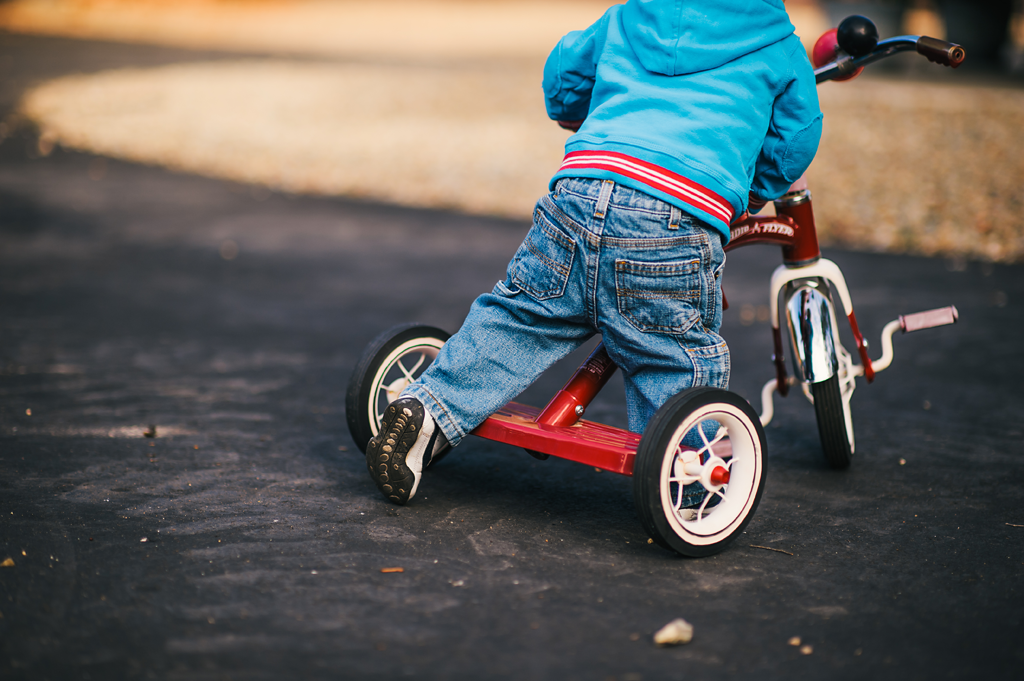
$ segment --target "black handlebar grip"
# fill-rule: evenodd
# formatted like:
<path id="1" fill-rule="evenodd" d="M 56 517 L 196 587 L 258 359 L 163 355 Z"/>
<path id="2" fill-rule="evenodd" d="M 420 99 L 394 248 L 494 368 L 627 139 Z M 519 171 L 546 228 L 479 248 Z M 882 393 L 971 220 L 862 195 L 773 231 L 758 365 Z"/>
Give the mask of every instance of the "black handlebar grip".
<path id="1" fill-rule="evenodd" d="M 959 45 L 934 38 L 923 36 L 917 40 L 917 51 L 931 61 L 954 68 L 958 67 L 962 63 L 965 58 L 965 50 Z"/>

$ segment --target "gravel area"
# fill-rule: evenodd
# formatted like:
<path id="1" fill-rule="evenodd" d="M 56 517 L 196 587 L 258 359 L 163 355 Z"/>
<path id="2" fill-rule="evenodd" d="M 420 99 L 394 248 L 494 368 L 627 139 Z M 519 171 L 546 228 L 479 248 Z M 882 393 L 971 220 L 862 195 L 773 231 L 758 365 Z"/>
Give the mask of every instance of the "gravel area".
<path id="1" fill-rule="evenodd" d="M 535 72 L 522 69 L 462 69 L 346 65 L 264 61 L 173 66 L 154 70 L 128 70 L 57 80 L 27 95 L 23 111 L 43 128 L 43 139 L 104 154 L 203 174 L 262 184 L 290 192 L 368 197 L 408 205 L 450 207 L 472 212 L 527 216 L 560 159 L 566 134 L 545 118 Z"/>
<path id="2" fill-rule="evenodd" d="M 240 3 L 251 11 L 239 15 L 239 4 L 192 0 L 170 9 L 145 1 L 129 12 L 118 2 L 46 4 L 61 10 L 42 14 L 40 1 L 18 0 L 0 9 L 0 25 L 29 30 L 281 52 L 304 51 L 319 58 L 267 58 L 85 74 L 44 83 L 26 95 L 19 110 L 40 127 L 43 153 L 54 144 L 205 175 L 254 183 L 293 193 L 365 197 L 413 206 L 454 208 L 476 214 L 527 217 L 560 159 L 566 134 L 546 119 L 539 86 L 541 65 L 549 45 L 568 27 L 581 26 L 605 3 L 558 1 L 545 10 L 535 3 L 496 2 L 485 11 L 475 4 L 381 2 L 375 15 L 367 2 L 296 2 L 290 14 L 281 2 Z M 849 84 L 825 84 L 820 91 L 827 129 L 810 177 L 823 243 L 854 248 L 1010 262 L 1024 259 L 1024 136 L 1024 90 L 974 85 L 978 78 L 965 70 L 936 83 L 865 77 Z M 403 39 L 409 22 L 446 27 L 445 31 L 412 31 L 419 39 L 384 40 L 380 15 L 402 16 L 395 35 Z M 803 35 L 815 35 L 821 20 L 812 7 L 797 5 L 790 10 Z M 185 31 L 184 16 L 206 16 L 205 29 Z M 103 22 L 95 7 L 117 7 L 118 21 Z M 528 18 L 542 14 L 552 20 L 531 33 Z M 142 30 L 162 17 L 168 20 L 151 35 Z M 309 30 L 304 50 L 296 40 L 303 25 Z M 273 41 L 267 27 L 276 19 L 281 27 Z M 232 17 L 239 20 L 234 34 L 226 29 Z"/>
<path id="3" fill-rule="evenodd" d="M 865 79 L 847 84 L 827 84 L 819 89 L 826 122 L 823 141 L 808 177 L 816 194 L 818 218 L 827 242 L 851 247 L 931 255 L 943 254 L 998 261 L 1020 261 L 1024 256 L 1024 136 L 1024 91 L 1006 89 L 869 80 Z"/>

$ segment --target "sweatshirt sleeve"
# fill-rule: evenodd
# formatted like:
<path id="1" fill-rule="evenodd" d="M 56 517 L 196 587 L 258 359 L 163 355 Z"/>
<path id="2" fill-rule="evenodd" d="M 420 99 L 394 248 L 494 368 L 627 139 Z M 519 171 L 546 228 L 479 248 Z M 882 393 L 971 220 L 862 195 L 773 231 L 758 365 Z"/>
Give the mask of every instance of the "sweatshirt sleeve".
<path id="1" fill-rule="evenodd" d="M 798 41 L 793 60 L 794 76 L 774 102 L 773 111 L 767 134 L 757 161 L 751 189 L 751 198 L 771 201 L 785 193 L 789 186 L 803 174 L 815 156 L 822 132 L 822 114 L 819 106 L 814 73 Z"/>
<path id="2" fill-rule="evenodd" d="M 596 57 L 598 53 L 597 36 L 600 22 L 583 31 L 573 31 L 561 39 L 549 56 L 544 68 L 543 83 L 547 113 L 551 119 L 560 121 L 579 120 L 585 119 L 589 111 L 592 90 L 594 85 L 596 70 Z"/>

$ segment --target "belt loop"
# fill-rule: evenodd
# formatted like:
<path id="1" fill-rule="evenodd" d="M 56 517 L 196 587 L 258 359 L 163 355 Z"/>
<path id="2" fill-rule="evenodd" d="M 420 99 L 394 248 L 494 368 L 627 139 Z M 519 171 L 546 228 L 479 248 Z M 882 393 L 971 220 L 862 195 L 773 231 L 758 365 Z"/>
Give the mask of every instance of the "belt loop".
<path id="1" fill-rule="evenodd" d="M 615 185 L 614 181 L 610 180 L 603 180 L 594 215 L 595 219 L 603 219 L 607 211 L 612 192 Z"/>
<path id="2" fill-rule="evenodd" d="M 679 224 L 683 215 L 682 211 L 674 205 L 671 205 L 670 221 L 667 229 L 675 231 L 679 229 Z"/>

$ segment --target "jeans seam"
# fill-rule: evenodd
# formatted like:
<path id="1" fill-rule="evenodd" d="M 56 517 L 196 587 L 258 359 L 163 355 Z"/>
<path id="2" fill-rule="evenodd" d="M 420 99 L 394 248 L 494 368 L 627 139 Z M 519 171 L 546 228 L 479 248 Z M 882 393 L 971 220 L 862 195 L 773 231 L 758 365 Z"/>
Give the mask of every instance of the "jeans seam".
<path id="1" fill-rule="evenodd" d="M 567 215 L 551 200 L 549 194 L 541 198 L 541 202 L 547 210 L 551 217 L 558 222 L 561 226 L 574 233 L 579 233 L 584 232 L 585 228 Z M 565 194 L 574 194 L 567 190 Z"/>
<path id="2" fill-rule="evenodd" d="M 554 261 L 536 249 L 529 241 L 527 244 L 527 248 L 532 254 L 551 268 L 554 272 L 560 276 L 567 276 L 568 271 L 562 264 Z"/>
<path id="3" fill-rule="evenodd" d="M 687 245 L 696 247 L 701 245 L 700 237 L 696 234 L 687 236 L 669 237 L 646 237 L 628 238 L 608 236 L 602 237 L 606 245 L 614 247 L 629 248 L 660 249 Z"/>
<path id="4" fill-rule="evenodd" d="M 627 288 L 618 288 L 619 293 L 629 294 L 633 297 L 645 300 L 692 300 L 699 299 L 699 295 L 691 292 L 654 292 L 647 290 Z"/>
<path id="5" fill-rule="evenodd" d="M 548 300 L 564 296 L 576 256 L 577 244 L 572 238 L 559 231 L 558 226 L 552 223 L 538 207 L 535 213 L 535 220 L 530 234 L 523 240 L 523 247 L 539 262 L 546 266 L 555 277 L 547 283 L 550 287 L 542 289 L 537 285 L 542 282 L 528 276 L 526 272 L 521 273 L 518 264 L 524 261 L 518 257 L 518 251 L 509 270 L 509 277 L 518 287 L 536 300 Z M 561 248 L 568 257 L 566 264 L 554 260 L 539 250 L 529 235 L 538 229 L 542 235 L 557 247 Z"/>
<path id="6" fill-rule="evenodd" d="M 583 225 L 577 222 L 567 215 L 551 200 L 549 195 L 546 195 L 540 200 L 548 210 L 549 216 L 555 220 L 564 228 L 575 236 L 585 241 L 587 245 L 595 247 L 599 246 L 601 237 L 597 236 Z M 584 199 L 593 200 L 588 197 L 579 197 Z"/>
<path id="7" fill-rule="evenodd" d="M 707 348 L 723 348 L 722 353 L 717 353 L 720 357 L 724 357 L 722 372 L 724 379 L 722 387 L 727 388 L 731 372 L 731 359 L 727 344 L 723 339 L 712 346 L 692 346 L 685 343 L 680 336 L 675 338 L 691 363 L 693 370 L 693 386 L 710 385 L 708 380 L 710 376 L 701 363 L 694 360 L 696 356 L 707 362 L 713 357 L 700 352 Z M 704 331 L 709 334 L 719 335 L 705 328 Z"/>
<path id="8" fill-rule="evenodd" d="M 584 296 L 589 308 L 587 315 L 595 329 L 598 327 L 598 305 L 597 301 L 600 276 L 602 248 L 599 242 L 593 252 L 594 263 L 592 276 L 590 273 L 589 258 L 585 258 L 586 267 L 587 285 L 589 289 L 589 295 Z M 588 250 L 587 255 L 591 255 Z"/>
<path id="9" fill-rule="evenodd" d="M 567 250 L 572 250 L 574 246 L 574 241 L 569 237 L 557 230 L 557 225 L 551 225 L 556 229 L 551 229 L 544 223 L 550 221 L 546 219 L 542 211 L 538 208 L 535 212 L 535 222 L 540 229 L 547 235 L 558 242 Z"/>
<path id="10" fill-rule="evenodd" d="M 664 263 L 628 260 L 624 258 L 617 258 L 616 263 L 616 271 L 630 274 L 643 275 L 647 274 L 656 275 L 681 275 L 701 273 L 700 259 L 668 262 Z"/>

